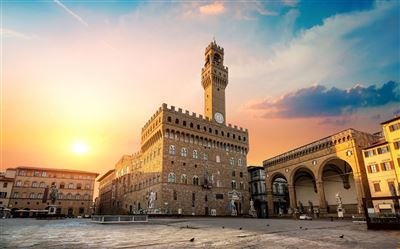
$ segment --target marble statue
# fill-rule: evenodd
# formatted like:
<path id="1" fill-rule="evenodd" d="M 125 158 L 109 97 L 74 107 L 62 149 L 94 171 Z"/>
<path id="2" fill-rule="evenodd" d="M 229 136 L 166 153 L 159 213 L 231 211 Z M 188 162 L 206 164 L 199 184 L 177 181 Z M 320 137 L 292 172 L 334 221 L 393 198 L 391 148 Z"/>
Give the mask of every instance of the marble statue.
<path id="1" fill-rule="evenodd" d="M 233 216 L 237 216 L 237 212 L 235 204 L 233 198 L 231 201 L 231 215 Z"/>
<path id="2" fill-rule="evenodd" d="M 338 218 L 343 218 L 344 216 L 344 210 L 342 200 L 342 198 L 341 198 L 339 193 L 337 193 L 336 196 L 337 208 Z"/>
<path id="3" fill-rule="evenodd" d="M 54 205 L 56 201 L 58 198 L 58 190 L 55 184 L 53 184 L 50 189 L 50 193 L 51 203 Z"/>
<path id="4" fill-rule="evenodd" d="M 254 207 L 254 203 L 252 199 L 250 199 L 250 204 L 249 215 L 255 218 L 257 217 L 257 213 Z"/>
<path id="5" fill-rule="evenodd" d="M 148 208 L 150 209 L 154 209 L 155 207 L 156 193 L 152 191 L 149 193 L 149 197 Z"/>

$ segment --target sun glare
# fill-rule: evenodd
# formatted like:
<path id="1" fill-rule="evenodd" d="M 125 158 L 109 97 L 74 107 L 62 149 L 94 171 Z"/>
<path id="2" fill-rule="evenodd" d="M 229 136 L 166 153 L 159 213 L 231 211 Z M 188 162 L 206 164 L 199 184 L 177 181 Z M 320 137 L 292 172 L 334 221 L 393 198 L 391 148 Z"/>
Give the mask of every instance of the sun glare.
<path id="1" fill-rule="evenodd" d="M 72 146 L 72 151 L 76 154 L 81 154 L 79 155 L 86 154 L 88 152 L 89 148 L 87 144 L 83 141 L 76 141 Z"/>

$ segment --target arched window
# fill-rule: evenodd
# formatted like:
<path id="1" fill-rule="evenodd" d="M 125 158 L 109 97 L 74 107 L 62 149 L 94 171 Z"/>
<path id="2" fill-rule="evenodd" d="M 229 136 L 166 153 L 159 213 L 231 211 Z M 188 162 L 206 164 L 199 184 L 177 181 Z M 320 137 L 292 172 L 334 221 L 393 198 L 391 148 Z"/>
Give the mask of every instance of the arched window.
<path id="1" fill-rule="evenodd" d="M 63 183 L 60 183 L 60 189 L 64 189 L 65 187 L 65 183 L 61 182 Z"/>
<path id="2" fill-rule="evenodd" d="M 230 159 L 230 165 L 234 166 L 235 164 L 235 160 L 232 156 Z"/>
<path id="3" fill-rule="evenodd" d="M 61 193 L 58 194 L 58 199 L 63 199 L 63 194 Z"/>
<path id="4" fill-rule="evenodd" d="M 193 185 L 199 185 L 199 177 L 197 176 L 193 176 L 193 181 L 192 179 Z"/>
<path id="5" fill-rule="evenodd" d="M 243 162 L 242 159 L 238 159 L 238 166 L 243 166 Z"/>
<path id="6" fill-rule="evenodd" d="M 90 185 L 89 184 L 85 184 L 85 189 L 90 189 Z"/>
<path id="7" fill-rule="evenodd" d="M 82 184 L 80 183 L 77 184 L 77 189 L 82 189 Z"/>
<path id="8" fill-rule="evenodd" d="M 184 174 L 182 174 L 181 179 L 181 183 L 186 184 L 187 184 L 187 176 Z"/>
<path id="9" fill-rule="evenodd" d="M 43 198 L 43 194 L 42 193 L 38 193 L 37 195 L 37 199 L 42 199 Z"/>
<path id="10" fill-rule="evenodd" d="M 81 198 L 80 194 L 76 194 L 75 198 L 76 200 L 80 200 Z"/>
<path id="11" fill-rule="evenodd" d="M 68 186 L 69 189 L 73 189 L 74 188 L 74 184 L 73 183 L 69 183 Z"/>
<path id="12" fill-rule="evenodd" d="M 87 194 L 84 195 L 84 200 L 89 200 L 89 195 Z"/>
<path id="13" fill-rule="evenodd" d="M 199 158 L 198 157 L 198 151 L 197 150 L 193 150 L 193 151 L 192 155 L 193 153 L 192 157 L 195 159 Z"/>
<path id="14" fill-rule="evenodd" d="M 30 193 L 29 198 L 33 199 L 37 198 L 36 197 L 35 193 Z"/>
<path id="15" fill-rule="evenodd" d="M 175 122 L 175 124 L 179 124 L 179 119 L 176 119 Z"/>
<path id="16" fill-rule="evenodd" d="M 171 122 L 171 117 L 169 115 L 167 118 L 168 123 L 169 122 Z"/>
<path id="17" fill-rule="evenodd" d="M 66 195 L 66 199 L 72 199 L 72 195 L 73 194 L 69 193 Z"/>
<path id="18" fill-rule="evenodd" d="M 203 158 L 204 160 L 208 160 L 208 154 L 206 153 L 204 153 Z"/>
<path id="19" fill-rule="evenodd" d="M 32 188 L 37 188 L 38 187 L 38 183 L 34 181 L 33 183 L 32 181 Z"/>
<path id="20" fill-rule="evenodd" d="M 22 181 L 18 180 L 16 183 L 16 186 L 22 186 Z"/>
<path id="21" fill-rule="evenodd" d="M 183 157 L 187 157 L 187 148 L 182 148 L 181 151 L 181 156 Z"/>
<path id="22" fill-rule="evenodd" d="M 236 189 L 236 181 L 234 180 L 232 180 L 231 185 L 232 189 Z"/>
<path id="23" fill-rule="evenodd" d="M 244 184 L 241 180 L 240 185 L 240 190 L 244 190 Z"/>
<path id="24" fill-rule="evenodd" d="M 168 182 L 173 183 L 175 182 L 175 174 L 171 172 L 170 174 L 169 172 L 168 178 Z"/>
<path id="25" fill-rule="evenodd" d="M 220 163 L 220 156 L 218 155 L 216 155 L 216 162 L 219 163 Z"/>
<path id="26" fill-rule="evenodd" d="M 175 146 L 174 145 L 170 145 L 169 150 L 169 154 L 171 155 L 175 155 Z"/>
<path id="27" fill-rule="evenodd" d="M 44 182 L 40 182 L 39 187 L 41 188 L 45 188 L 45 183 Z"/>

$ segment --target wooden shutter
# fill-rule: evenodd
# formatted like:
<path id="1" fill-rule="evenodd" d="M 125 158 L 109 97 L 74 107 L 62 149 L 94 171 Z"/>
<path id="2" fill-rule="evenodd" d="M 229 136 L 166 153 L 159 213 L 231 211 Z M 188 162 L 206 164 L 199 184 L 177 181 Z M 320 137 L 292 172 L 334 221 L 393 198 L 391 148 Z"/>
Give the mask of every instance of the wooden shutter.
<path id="1" fill-rule="evenodd" d="M 381 163 L 381 170 L 384 171 L 385 171 L 385 164 L 383 163 Z"/>
<path id="2" fill-rule="evenodd" d="M 394 169 L 394 165 L 393 161 L 391 161 L 389 162 L 390 166 L 390 170 L 393 170 Z"/>
<path id="3" fill-rule="evenodd" d="M 379 169 L 379 164 L 375 164 L 376 172 L 377 172 L 381 171 Z"/>
<path id="4" fill-rule="evenodd" d="M 371 166 L 372 165 L 368 165 L 367 167 L 368 173 L 372 173 Z"/>

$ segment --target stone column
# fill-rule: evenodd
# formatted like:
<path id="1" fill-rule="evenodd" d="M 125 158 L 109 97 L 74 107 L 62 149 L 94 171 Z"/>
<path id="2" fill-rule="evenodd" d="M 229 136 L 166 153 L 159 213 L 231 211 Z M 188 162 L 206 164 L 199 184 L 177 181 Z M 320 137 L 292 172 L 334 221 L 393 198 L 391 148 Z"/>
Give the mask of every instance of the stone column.
<path id="1" fill-rule="evenodd" d="M 272 216 L 274 215 L 273 202 L 273 198 L 272 189 L 270 188 L 266 188 L 267 201 L 268 209 L 268 216 Z"/>
<path id="2" fill-rule="evenodd" d="M 327 212 L 327 208 L 325 196 L 324 189 L 324 185 L 323 181 L 319 181 L 315 184 L 317 184 L 317 190 L 319 198 L 319 204 L 320 214 L 326 214 Z"/>
<path id="3" fill-rule="evenodd" d="M 362 198 L 364 197 L 363 190 L 363 188 L 361 180 L 361 176 L 359 175 L 353 174 L 356 191 L 357 197 L 357 202 L 358 208 L 359 213 L 364 213 L 363 204 Z"/>
<path id="4" fill-rule="evenodd" d="M 293 185 L 288 185 L 289 196 L 290 206 L 293 210 L 296 208 L 297 208 L 297 203 L 295 190 L 295 186 Z"/>

